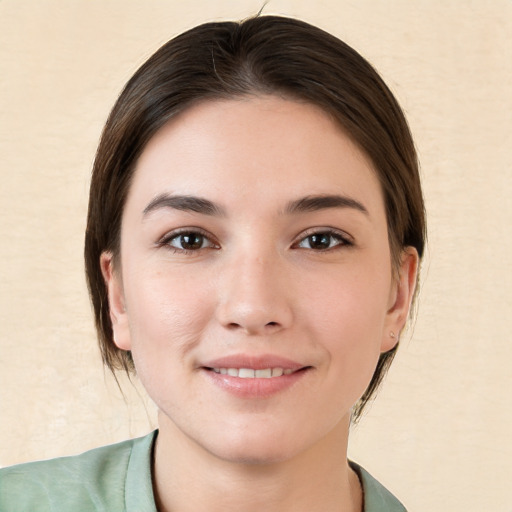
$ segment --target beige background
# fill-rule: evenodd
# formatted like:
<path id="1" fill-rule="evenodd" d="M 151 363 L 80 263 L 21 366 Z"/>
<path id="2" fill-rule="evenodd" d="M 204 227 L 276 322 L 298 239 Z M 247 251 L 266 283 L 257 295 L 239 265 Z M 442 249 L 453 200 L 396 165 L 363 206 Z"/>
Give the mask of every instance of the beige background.
<path id="1" fill-rule="evenodd" d="M 512 494 L 509 490 L 512 467 L 511 333 L 512 245 L 510 226 L 512 214 L 512 1 L 432 1 L 271 0 L 264 11 L 299 16 L 338 35 L 361 51 L 383 74 L 406 110 L 420 153 L 429 218 L 429 248 L 424 267 L 418 319 L 411 340 L 405 338 L 400 354 L 377 401 L 353 433 L 351 456 L 369 469 L 403 499 L 411 511 L 512 511 Z M 103 122 L 120 89 L 137 67 L 166 40 L 190 26 L 213 19 L 240 18 L 258 12 L 263 0 L 200 0 L 176 1 L 0 0 L 0 466 L 33 459 L 68 454 L 147 432 L 155 426 L 153 407 L 136 387 L 123 381 L 124 398 L 100 365 L 82 270 L 82 244 L 90 167 Z"/>

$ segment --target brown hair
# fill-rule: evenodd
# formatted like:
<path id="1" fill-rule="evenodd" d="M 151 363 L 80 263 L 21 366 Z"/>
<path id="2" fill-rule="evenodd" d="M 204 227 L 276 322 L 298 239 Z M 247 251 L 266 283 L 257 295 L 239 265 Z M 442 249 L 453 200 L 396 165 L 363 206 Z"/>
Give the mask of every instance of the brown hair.
<path id="1" fill-rule="evenodd" d="M 253 94 L 275 94 L 315 104 L 331 115 L 371 159 L 381 183 L 385 201 L 391 252 L 395 266 L 404 247 L 414 246 L 421 257 L 424 249 L 425 229 L 424 207 L 414 144 L 405 118 L 395 98 L 372 66 L 351 47 L 323 30 L 298 20 L 273 16 L 259 16 L 240 22 L 219 22 L 200 25 L 178 36 L 167 43 L 145 62 L 128 82 L 110 113 L 101 138 L 93 168 L 85 242 L 86 273 L 103 360 L 112 371 L 117 369 L 134 370 L 131 354 L 117 348 L 113 342 L 106 287 L 100 267 L 100 254 L 110 250 L 117 261 L 119 256 L 121 219 L 128 190 L 137 160 L 148 142 L 162 126 L 177 114 L 200 100 L 224 99 Z M 356 418 L 381 381 L 395 354 L 396 348 L 381 355 L 371 383 L 353 412 Z"/>

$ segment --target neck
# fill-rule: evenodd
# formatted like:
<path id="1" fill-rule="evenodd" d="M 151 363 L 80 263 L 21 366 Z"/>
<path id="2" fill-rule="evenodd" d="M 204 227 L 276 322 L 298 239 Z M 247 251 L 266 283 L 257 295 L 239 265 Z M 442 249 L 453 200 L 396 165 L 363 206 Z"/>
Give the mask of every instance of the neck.
<path id="1" fill-rule="evenodd" d="M 362 512 L 362 493 L 357 475 L 348 466 L 346 454 L 348 438 L 349 417 L 314 445 L 286 460 L 260 463 L 251 463 L 221 459 L 186 436 L 166 417 L 160 414 L 160 431 L 156 442 L 154 462 L 154 486 L 156 502 L 159 512 L 193 512 L 203 510 L 228 512 L 233 510 L 277 512 L 321 510 L 325 512 L 345 511 Z"/>

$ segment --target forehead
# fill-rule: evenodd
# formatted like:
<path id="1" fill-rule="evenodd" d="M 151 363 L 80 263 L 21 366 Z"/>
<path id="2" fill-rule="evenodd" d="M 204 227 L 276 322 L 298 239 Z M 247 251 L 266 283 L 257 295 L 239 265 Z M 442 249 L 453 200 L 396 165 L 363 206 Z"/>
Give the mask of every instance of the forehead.
<path id="1" fill-rule="evenodd" d="M 188 109 L 165 125 L 148 143 L 137 163 L 126 206 L 137 202 L 139 208 L 158 195 L 164 193 L 202 196 L 220 203 L 230 202 L 234 205 L 280 204 L 305 195 L 338 193 L 358 196 L 369 204 L 371 208 L 383 209 L 382 192 L 375 172 L 369 159 L 353 142 L 330 116 L 320 108 L 310 104 L 272 96 L 252 97 L 203 102 Z"/>

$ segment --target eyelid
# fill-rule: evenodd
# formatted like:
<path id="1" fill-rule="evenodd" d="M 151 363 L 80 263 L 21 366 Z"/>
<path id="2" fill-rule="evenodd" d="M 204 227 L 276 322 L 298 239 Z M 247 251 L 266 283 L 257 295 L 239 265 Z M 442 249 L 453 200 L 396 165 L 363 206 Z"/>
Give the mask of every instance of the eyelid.
<path id="1" fill-rule="evenodd" d="M 341 243 L 335 246 L 353 246 L 355 242 L 354 238 L 349 234 L 342 230 L 330 227 L 313 227 L 315 228 L 310 228 L 300 233 L 295 240 L 292 245 L 292 247 L 296 247 L 300 243 L 307 238 L 313 235 L 326 234 L 334 237 L 340 239 Z"/>
<path id="2" fill-rule="evenodd" d="M 193 226 L 188 227 L 182 227 L 169 231 L 162 236 L 156 243 L 157 246 L 167 246 L 171 248 L 173 247 L 168 244 L 171 240 L 183 234 L 198 234 L 204 237 L 211 243 L 211 247 L 207 248 L 220 248 L 220 246 L 213 235 L 201 228 Z M 185 249 L 183 249 L 180 251 L 197 252 L 200 250 L 192 251 Z M 173 249 L 180 250 L 175 248 Z"/>

